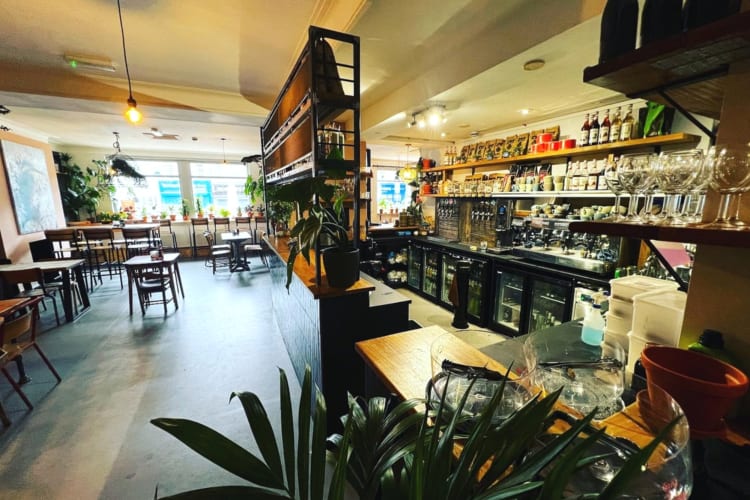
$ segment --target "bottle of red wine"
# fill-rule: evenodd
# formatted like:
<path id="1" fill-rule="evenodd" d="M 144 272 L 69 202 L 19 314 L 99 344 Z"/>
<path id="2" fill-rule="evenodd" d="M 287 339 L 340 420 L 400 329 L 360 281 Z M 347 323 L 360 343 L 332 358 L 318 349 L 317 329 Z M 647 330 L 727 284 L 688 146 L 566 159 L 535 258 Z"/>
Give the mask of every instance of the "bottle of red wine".
<path id="1" fill-rule="evenodd" d="M 600 38 L 600 49 L 599 64 L 636 49 L 635 48 L 639 9 L 637 0 L 608 0 L 602 14 Z"/>
<path id="2" fill-rule="evenodd" d="M 683 10 L 684 29 L 687 30 L 716 21 L 729 15 L 737 13 L 740 7 L 740 0 L 686 0 Z"/>
<path id="3" fill-rule="evenodd" d="M 643 46 L 653 41 L 665 38 L 678 34 L 682 31 L 682 0 L 646 0 L 643 9 L 641 20 L 640 45 Z"/>

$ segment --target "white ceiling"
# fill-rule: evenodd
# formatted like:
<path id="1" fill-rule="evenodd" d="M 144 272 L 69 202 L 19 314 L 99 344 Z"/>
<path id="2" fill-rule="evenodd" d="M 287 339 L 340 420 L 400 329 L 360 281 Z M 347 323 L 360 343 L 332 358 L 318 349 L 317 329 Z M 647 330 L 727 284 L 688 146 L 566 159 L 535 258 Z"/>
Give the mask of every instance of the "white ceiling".
<path id="1" fill-rule="evenodd" d="M 502 0 L 238 0 L 206 1 L 190 0 L 121 0 L 126 44 L 134 95 L 146 118 L 137 126 L 127 124 L 122 116 L 127 93 L 116 0 L 2 0 L 0 14 L 4 22 L 0 51 L 0 102 L 12 110 L 0 118 L 0 124 L 58 145 L 111 148 L 114 130 L 120 133 L 123 152 L 222 155 L 222 136 L 228 160 L 260 152 L 259 129 L 303 45 L 310 23 L 361 36 L 362 130 L 368 145 L 438 144 L 441 140 L 462 141 L 473 131 L 488 132 L 578 109 L 587 109 L 618 98 L 613 93 L 581 83 L 582 68 L 597 61 L 599 16 L 605 0 Z M 441 130 L 406 129 L 406 117 L 434 102 L 446 105 L 448 119 Z M 62 54 L 87 55 L 110 59 L 117 70 L 112 74 L 68 68 Z M 181 136 L 179 141 L 154 140 L 143 133 L 152 128 Z M 546 67 L 534 72 L 522 71 L 523 61 L 544 58 Z M 529 117 L 519 115 L 520 108 L 533 108 Z"/>

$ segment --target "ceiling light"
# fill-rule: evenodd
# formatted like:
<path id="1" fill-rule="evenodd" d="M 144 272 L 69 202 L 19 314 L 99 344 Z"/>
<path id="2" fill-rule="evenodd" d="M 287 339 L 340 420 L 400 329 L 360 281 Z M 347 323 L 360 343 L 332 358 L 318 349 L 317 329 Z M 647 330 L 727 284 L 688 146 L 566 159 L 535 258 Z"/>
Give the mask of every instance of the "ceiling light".
<path id="1" fill-rule="evenodd" d="M 445 121 L 444 110 L 444 106 L 438 105 L 434 105 L 428 110 L 427 115 L 427 121 L 430 126 L 436 126 Z"/>
<path id="2" fill-rule="evenodd" d="M 10 109 L 3 105 L 0 105 L 0 115 L 4 115 L 10 113 Z"/>
<path id="3" fill-rule="evenodd" d="M 425 128 L 426 124 L 426 121 L 424 117 L 421 113 L 418 113 L 417 116 L 416 121 L 418 128 Z"/>
<path id="4" fill-rule="evenodd" d="M 222 146 L 223 163 L 225 164 L 227 163 L 226 159 L 225 150 L 225 144 L 226 138 L 222 137 L 223 138 L 220 138 Z"/>
<path id="5" fill-rule="evenodd" d="M 416 116 L 417 115 L 413 114 L 411 116 L 411 121 L 407 122 L 407 127 L 410 128 L 414 127 L 417 125 Z"/>
<path id="6" fill-rule="evenodd" d="M 116 69 L 113 63 L 110 59 L 102 57 L 83 55 L 64 54 L 63 57 L 69 66 L 74 69 L 83 69 L 110 72 L 114 72 Z"/>
<path id="7" fill-rule="evenodd" d="M 527 108 L 526 108 L 518 110 L 520 111 L 518 112 L 523 115 L 527 115 L 529 114 L 531 110 Z"/>
<path id="8" fill-rule="evenodd" d="M 540 69 L 545 66 L 545 61 L 542 59 L 533 59 L 528 61 L 523 64 L 523 69 L 526 71 L 534 71 Z"/>
<path id="9" fill-rule="evenodd" d="M 126 118 L 132 123 L 137 123 L 141 121 L 142 117 L 142 113 L 137 108 L 137 104 L 132 94 L 132 87 L 127 57 L 125 40 L 124 29 L 122 18 L 120 0 L 117 0 L 118 15 L 119 19 L 125 67 L 128 85 L 129 95 L 127 100 L 128 108 L 125 114 Z"/>

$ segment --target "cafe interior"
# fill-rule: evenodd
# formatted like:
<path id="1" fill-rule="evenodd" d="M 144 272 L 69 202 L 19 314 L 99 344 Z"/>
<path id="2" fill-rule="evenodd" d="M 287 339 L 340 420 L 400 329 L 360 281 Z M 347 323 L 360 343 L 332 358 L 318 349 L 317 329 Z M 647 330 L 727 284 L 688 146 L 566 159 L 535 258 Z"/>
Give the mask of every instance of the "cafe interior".
<path id="1" fill-rule="evenodd" d="M 460 498 L 478 498 L 535 461 L 539 449 L 577 429 L 565 451 L 580 445 L 580 464 L 564 472 L 560 452 L 509 498 L 546 498 L 544 484 L 566 473 L 560 497 L 596 494 L 621 486 L 633 498 L 750 498 L 750 341 L 745 328 L 750 293 L 750 135 L 746 89 L 750 81 L 750 2 L 671 2 L 678 27 L 666 34 L 667 4 L 648 0 L 230 0 L 213 4 L 193 0 L 4 0 L 0 12 L 6 23 L 0 43 L 0 499 L 165 498 L 188 490 L 227 486 L 194 498 L 232 498 L 230 488 L 248 488 L 247 476 L 220 464 L 227 453 L 214 435 L 202 453 L 176 430 L 184 418 L 205 424 L 271 464 L 261 429 L 249 424 L 244 400 L 233 393 L 249 391 L 263 403 L 271 428 L 281 445 L 284 392 L 280 392 L 280 371 L 285 372 L 295 412 L 306 399 L 306 367 L 329 410 L 321 422 L 325 435 L 343 431 L 348 394 L 385 399 L 393 409 L 399 402 L 420 399 L 411 410 L 451 439 L 456 476 L 472 443 L 451 434 L 477 432 L 483 417 L 498 437 L 551 394 L 558 398 L 514 466 L 496 471 L 487 464 Z M 285 187 L 320 177 L 344 194 L 343 225 L 358 251 L 356 275 L 341 287 L 334 280 L 324 234 L 314 235 L 309 262 L 302 235 L 292 231 L 295 222 L 315 219 L 318 195 L 309 211 L 277 202 Z M 461 423 L 455 430 L 442 425 L 437 408 L 456 413 Z M 631 21 L 635 45 L 605 46 L 624 35 Z M 350 475 L 344 498 L 367 498 Z M 500 462 L 501 441 L 479 463 Z M 654 437 L 659 451 L 640 457 Z M 330 79 L 341 85 L 341 95 L 331 97 Z M 342 180 L 335 178 L 335 165 L 348 165 Z M 235 494 L 253 499 L 256 490 L 238 489 Z M 627 462 L 644 460 L 637 474 Z"/>

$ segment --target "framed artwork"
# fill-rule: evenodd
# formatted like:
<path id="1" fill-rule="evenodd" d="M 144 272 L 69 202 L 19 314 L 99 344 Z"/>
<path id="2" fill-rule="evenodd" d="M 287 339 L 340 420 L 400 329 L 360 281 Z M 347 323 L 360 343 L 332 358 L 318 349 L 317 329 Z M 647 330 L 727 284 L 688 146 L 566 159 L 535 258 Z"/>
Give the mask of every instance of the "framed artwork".
<path id="1" fill-rule="evenodd" d="M 57 227 L 57 221 L 52 190 L 44 151 L 38 148 L 13 142 L 8 140 L 0 141 L 7 181 L 14 210 L 17 226 L 20 234 L 27 234 Z"/>

